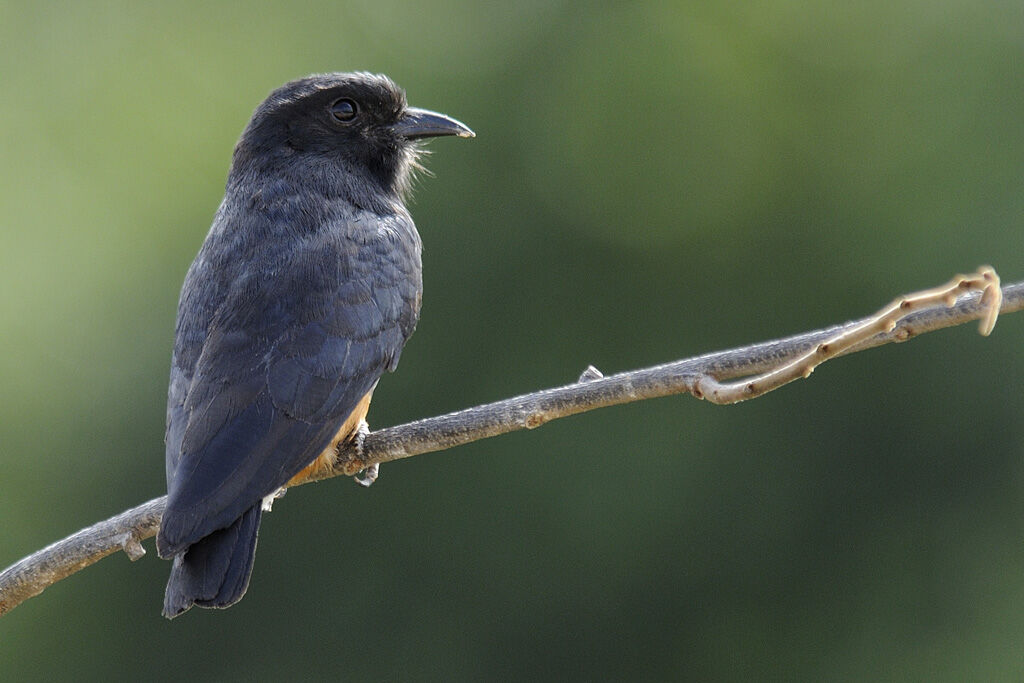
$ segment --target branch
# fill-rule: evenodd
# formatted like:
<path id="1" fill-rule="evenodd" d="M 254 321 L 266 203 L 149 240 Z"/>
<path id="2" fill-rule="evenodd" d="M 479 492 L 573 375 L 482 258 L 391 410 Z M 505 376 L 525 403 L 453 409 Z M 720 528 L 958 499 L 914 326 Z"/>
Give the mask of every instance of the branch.
<path id="1" fill-rule="evenodd" d="M 900 299 L 874 316 L 799 335 L 604 377 L 596 369 L 588 368 L 578 382 L 369 433 L 360 444 L 341 451 L 335 469 L 301 483 L 356 473 L 373 465 L 440 450 L 513 431 L 536 428 L 549 421 L 603 407 L 676 394 L 690 393 L 701 397 L 724 386 L 719 381 L 765 373 L 748 384 L 760 382 L 779 369 L 787 368 L 825 345 L 829 358 L 909 339 L 920 334 L 980 319 L 993 323 L 995 312 L 1006 314 L 1024 309 L 1024 281 L 999 288 L 982 268 L 977 275 L 958 278 L 945 287 Z M 167 497 L 160 497 L 82 530 L 27 557 L 0 573 L 0 616 L 52 584 L 117 551 L 124 550 L 133 561 L 145 554 L 140 542 L 157 534 Z M 927 294 L 927 304 L 935 303 L 938 292 L 939 305 L 921 310 L 902 304 Z M 815 364 L 797 366 L 804 370 L 785 381 L 808 375 Z M 957 297 L 952 292 L 964 290 L 966 280 L 976 291 Z"/>

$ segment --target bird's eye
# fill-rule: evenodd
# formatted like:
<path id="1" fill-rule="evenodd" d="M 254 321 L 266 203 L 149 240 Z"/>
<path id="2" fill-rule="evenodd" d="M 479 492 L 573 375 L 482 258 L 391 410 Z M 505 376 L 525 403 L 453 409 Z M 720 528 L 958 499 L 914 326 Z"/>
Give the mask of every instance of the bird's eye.
<path id="1" fill-rule="evenodd" d="M 336 101 L 331 105 L 330 110 L 333 117 L 337 120 L 343 122 L 348 122 L 354 119 L 357 113 L 357 105 L 352 99 L 344 98 Z"/>

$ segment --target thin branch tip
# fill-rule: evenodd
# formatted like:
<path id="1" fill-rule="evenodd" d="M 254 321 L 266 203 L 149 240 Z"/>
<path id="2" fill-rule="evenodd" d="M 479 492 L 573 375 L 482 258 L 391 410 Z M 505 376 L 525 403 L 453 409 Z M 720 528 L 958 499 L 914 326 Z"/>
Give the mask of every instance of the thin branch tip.
<path id="1" fill-rule="evenodd" d="M 724 384 L 708 376 L 699 379 L 694 395 L 717 404 L 730 404 L 758 397 L 797 379 L 809 377 L 820 364 L 839 356 L 879 335 L 890 335 L 911 313 L 940 305 L 950 308 L 956 306 L 959 300 L 958 291 L 980 292 L 983 309 L 979 331 L 986 336 L 991 332 L 1002 305 L 1002 293 L 999 276 L 990 266 L 981 266 L 975 273 L 968 275 L 957 275 L 945 285 L 899 297 L 872 316 L 848 326 L 844 326 L 800 355 L 787 362 L 759 373 L 752 379 Z M 903 341 L 909 338 L 910 330 L 893 334 L 893 341 Z"/>

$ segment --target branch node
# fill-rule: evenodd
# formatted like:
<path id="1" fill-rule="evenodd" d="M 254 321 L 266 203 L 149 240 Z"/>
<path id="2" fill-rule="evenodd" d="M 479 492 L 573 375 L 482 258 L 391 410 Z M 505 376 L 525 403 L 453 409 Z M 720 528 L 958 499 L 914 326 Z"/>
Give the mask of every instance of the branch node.
<path id="1" fill-rule="evenodd" d="M 1003 303 L 1003 294 L 1000 279 L 998 275 L 991 266 L 985 265 L 979 269 L 983 280 L 987 283 L 984 288 L 981 299 L 981 303 L 986 306 L 986 315 L 979 321 L 979 333 L 983 336 L 988 336 L 994 328 Z"/>
<path id="2" fill-rule="evenodd" d="M 125 532 L 118 541 L 122 549 L 128 557 L 130 561 L 134 562 L 145 556 L 146 552 L 137 534 L 130 532 Z"/>
<path id="3" fill-rule="evenodd" d="M 722 391 L 726 389 L 726 386 L 710 375 L 703 375 L 695 382 L 691 391 L 692 395 L 699 399 L 706 400 L 713 404 L 720 405 L 736 402 L 737 399 L 723 397 Z"/>
<path id="4" fill-rule="evenodd" d="M 579 377 L 578 382 L 581 383 L 603 378 L 604 376 L 602 372 L 592 365 L 588 365 L 587 367 Z"/>
<path id="5" fill-rule="evenodd" d="M 528 414 L 523 421 L 524 428 L 532 430 L 544 424 L 546 420 L 544 415 L 539 412 L 533 412 Z"/>

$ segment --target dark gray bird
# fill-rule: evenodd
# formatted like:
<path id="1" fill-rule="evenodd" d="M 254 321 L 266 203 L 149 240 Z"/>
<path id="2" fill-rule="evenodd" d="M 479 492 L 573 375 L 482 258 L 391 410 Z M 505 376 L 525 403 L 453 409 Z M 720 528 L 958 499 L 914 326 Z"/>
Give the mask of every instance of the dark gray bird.
<path id="1" fill-rule="evenodd" d="M 382 74 L 318 74 L 288 83 L 274 92 L 257 108 L 235 149 L 224 196 L 208 235 L 186 277 L 179 304 L 169 389 L 166 440 L 167 503 L 157 538 L 158 554 L 174 561 L 165 594 L 164 615 L 171 618 L 195 606 L 224 608 L 238 601 L 247 591 L 263 504 L 294 479 L 333 464 L 336 444 L 354 439 L 364 423 L 372 392 L 384 370 L 394 370 L 419 317 L 422 285 L 419 236 L 404 203 L 421 138 L 449 135 L 473 137 L 470 128 L 438 113 L 407 107 L 404 92 Z"/>

